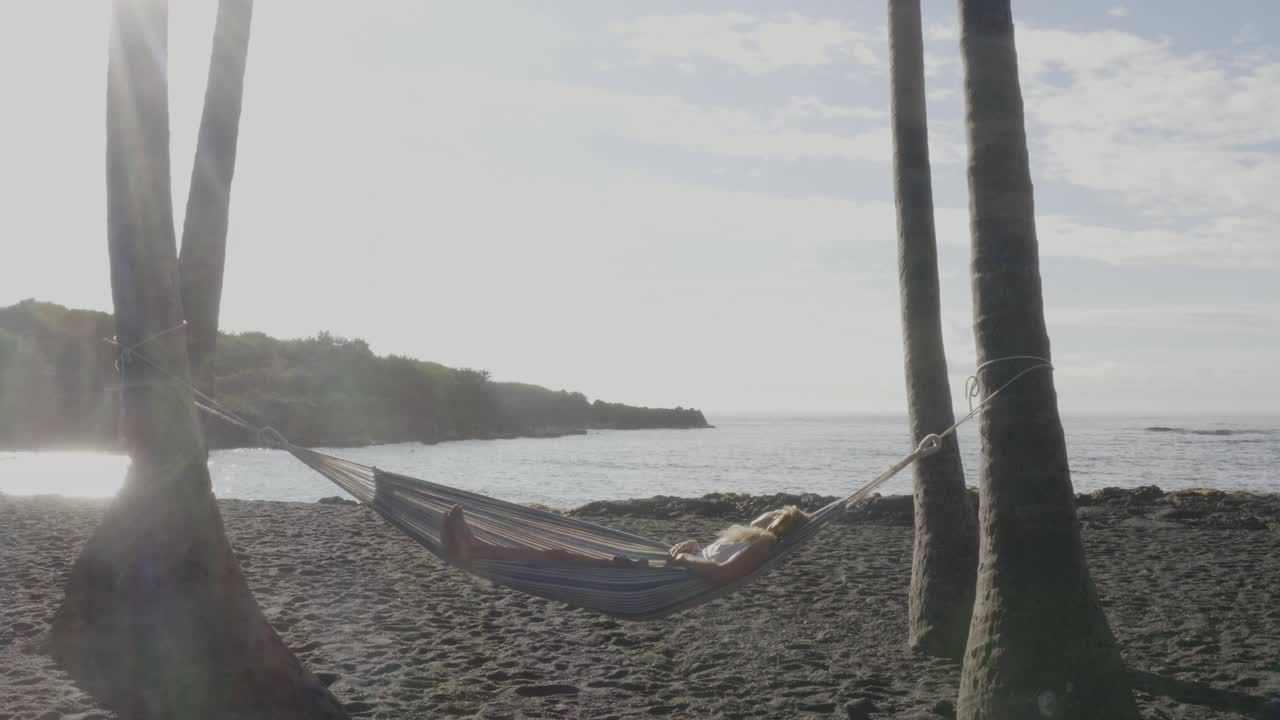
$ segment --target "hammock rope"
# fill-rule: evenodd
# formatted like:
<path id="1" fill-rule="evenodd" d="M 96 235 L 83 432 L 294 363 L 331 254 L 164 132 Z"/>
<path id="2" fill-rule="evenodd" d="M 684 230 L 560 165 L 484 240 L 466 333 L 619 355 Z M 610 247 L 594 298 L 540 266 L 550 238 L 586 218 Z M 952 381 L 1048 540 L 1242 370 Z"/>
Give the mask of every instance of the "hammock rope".
<path id="1" fill-rule="evenodd" d="M 946 438 L 979 413 L 996 395 L 1033 370 L 1053 367 L 1046 359 L 1033 356 L 1014 356 L 983 362 L 966 384 L 966 394 L 981 392 L 980 372 L 995 363 L 1016 360 L 1037 361 L 985 396 L 969 413 L 941 432 L 924 436 L 913 451 L 845 498 L 834 501 L 810 514 L 810 521 L 775 543 L 764 563 L 753 572 L 735 581 L 717 583 L 682 566 L 664 567 L 669 544 L 555 513 L 380 469 L 293 444 L 274 427 L 254 425 L 190 383 L 156 363 L 139 350 L 143 342 L 126 348 L 113 338 L 106 341 L 121 348 L 122 361 L 141 360 L 192 394 L 196 408 L 251 433 L 260 445 L 284 450 L 374 511 L 441 560 L 475 576 L 519 591 L 626 620 L 653 620 L 731 594 L 774 567 L 833 520 L 847 512 L 913 463 L 940 451 Z M 462 566 L 443 555 L 441 534 L 445 514 L 453 505 L 463 505 L 474 534 L 483 541 L 506 547 L 567 550 L 601 559 L 600 564 L 563 560 L 473 560 Z M 621 564 L 603 562 L 621 556 L 634 562 Z"/>

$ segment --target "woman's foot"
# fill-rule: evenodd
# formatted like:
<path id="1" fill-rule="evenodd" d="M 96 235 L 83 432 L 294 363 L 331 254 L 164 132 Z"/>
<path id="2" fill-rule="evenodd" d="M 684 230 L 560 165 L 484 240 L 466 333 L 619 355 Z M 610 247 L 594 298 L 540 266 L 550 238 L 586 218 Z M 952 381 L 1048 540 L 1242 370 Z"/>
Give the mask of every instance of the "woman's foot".
<path id="1" fill-rule="evenodd" d="M 469 539 L 465 530 L 465 520 L 462 506 L 456 503 L 444 515 L 441 534 L 442 552 L 447 561 L 464 562 L 468 559 Z"/>

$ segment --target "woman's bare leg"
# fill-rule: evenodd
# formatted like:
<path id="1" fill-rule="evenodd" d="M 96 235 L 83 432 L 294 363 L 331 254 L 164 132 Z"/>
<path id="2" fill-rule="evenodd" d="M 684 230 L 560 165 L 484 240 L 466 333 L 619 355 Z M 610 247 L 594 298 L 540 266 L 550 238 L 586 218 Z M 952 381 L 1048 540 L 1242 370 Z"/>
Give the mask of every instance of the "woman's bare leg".
<path id="1" fill-rule="evenodd" d="M 445 514 L 442 526 L 441 538 L 445 557 L 451 559 L 465 562 L 472 555 L 472 551 L 478 542 L 467 525 L 463 512 L 462 506 L 455 503 Z"/>

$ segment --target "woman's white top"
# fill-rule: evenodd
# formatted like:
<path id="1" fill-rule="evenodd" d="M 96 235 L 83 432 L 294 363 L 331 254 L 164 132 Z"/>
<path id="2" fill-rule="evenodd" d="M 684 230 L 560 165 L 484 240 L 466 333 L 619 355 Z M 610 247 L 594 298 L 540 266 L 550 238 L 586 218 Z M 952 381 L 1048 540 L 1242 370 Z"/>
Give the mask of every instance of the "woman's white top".
<path id="1" fill-rule="evenodd" d="M 751 543 L 748 541 L 731 541 L 721 538 L 702 549 L 701 554 L 703 558 L 717 562 L 722 563 L 727 561 L 739 552 L 747 548 Z"/>

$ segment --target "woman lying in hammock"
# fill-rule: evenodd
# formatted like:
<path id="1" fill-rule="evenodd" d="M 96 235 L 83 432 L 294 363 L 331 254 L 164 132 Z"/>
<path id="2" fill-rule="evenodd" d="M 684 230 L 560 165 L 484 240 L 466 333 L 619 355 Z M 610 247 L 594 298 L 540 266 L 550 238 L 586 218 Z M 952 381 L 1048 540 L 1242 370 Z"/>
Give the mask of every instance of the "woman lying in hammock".
<path id="1" fill-rule="evenodd" d="M 756 570 L 768 556 L 773 545 L 794 530 L 808 522 L 810 516 L 796 506 L 786 506 L 782 509 L 766 512 L 746 526 L 735 525 L 728 528 L 712 543 L 704 547 L 691 540 L 677 544 L 669 550 L 668 565 L 681 565 L 717 581 L 726 582 L 740 578 Z"/>
<path id="2" fill-rule="evenodd" d="M 677 544 L 669 550 L 667 564 L 683 566 L 719 582 L 727 582 L 745 576 L 759 567 L 768 556 L 770 548 L 782 538 L 808 521 L 810 517 L 795 505 L 761 514 L 747 526 L 735 525 L 725 530 L 717 540 L 704 547 L 691 540 Z M 461 505 L 454 505 L 445 515 L 442 531 L 443 556 L 462 564 L 477 559 L 574 561 L 597 564 L 636 564 L 619 556 L 608 560 L 563 549 L 516 548 L 498 545 L 481 540 L 473 534 L 466 521 Z"/>

